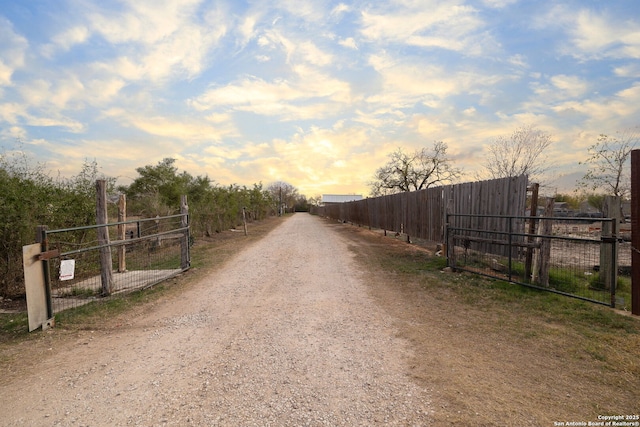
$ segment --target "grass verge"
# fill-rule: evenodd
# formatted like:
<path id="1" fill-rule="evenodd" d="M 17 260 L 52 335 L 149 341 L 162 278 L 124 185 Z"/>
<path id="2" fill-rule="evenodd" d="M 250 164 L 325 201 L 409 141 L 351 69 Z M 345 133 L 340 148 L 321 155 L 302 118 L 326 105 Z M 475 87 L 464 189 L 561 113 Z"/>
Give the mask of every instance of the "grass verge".
<path id="1" fill-rule="evenodd" d="M 443 272 L 447 260 L 435 256 L 427 249 L 362 228 L 328 223 L 331 227 L 352 241 L 351 248 L 362 266 L 373 297 L 388 311 L 400 336 L 409 341 L 415 353 L 410 362 L 411 376 L 432 392 L 434 404 L 434 425 L 515 425 L 550 426 L 564 421 L 598 422 L 598 415 L 632 415 L 638 413 L 640 398 L 640 319 L 606 307 L 473 274 Z"/>

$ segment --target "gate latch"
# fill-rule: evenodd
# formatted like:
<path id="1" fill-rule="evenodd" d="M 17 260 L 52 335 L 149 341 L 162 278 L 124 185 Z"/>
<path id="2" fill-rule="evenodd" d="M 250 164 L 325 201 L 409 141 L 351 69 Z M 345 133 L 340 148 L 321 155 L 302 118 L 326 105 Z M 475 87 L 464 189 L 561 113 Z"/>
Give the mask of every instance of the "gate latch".
<path id="1" fill-rule="evenodd" d="M 60 250 L 58 249 L 53 249 L 55 250 L 50 250 L 42 253 L 37 256 L 37 260 L 39 261 L 48 260 L 52 258 L 55 258 L 60 256 Z"/>

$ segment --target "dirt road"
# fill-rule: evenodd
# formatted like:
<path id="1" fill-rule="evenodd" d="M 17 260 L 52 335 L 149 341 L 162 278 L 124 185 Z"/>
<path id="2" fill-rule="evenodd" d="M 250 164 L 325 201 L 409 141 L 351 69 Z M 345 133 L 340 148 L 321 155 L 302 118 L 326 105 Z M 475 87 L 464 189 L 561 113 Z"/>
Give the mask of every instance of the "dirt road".
<path id="1" fill-rule="evenodd" d="M 151 314 L 136 319 L 116 330 L 82 332 L 77 341 L 62 350 L 42 355 L 42 363 L 29 374 L 0 386 L 2 425 L 76 426 L 119 425 L 295 426 L 350 425 L 429 425 L 431 409 L 429 393 L 410 379 L 407 365 L 412 356 L 410 346 L 399 337 L 386 313 L 370 299 L 348 243 L 318 218 L 297 213 L 260 241 L 247 248 L 219 270 L 177 298 L 156 306 Z"/>

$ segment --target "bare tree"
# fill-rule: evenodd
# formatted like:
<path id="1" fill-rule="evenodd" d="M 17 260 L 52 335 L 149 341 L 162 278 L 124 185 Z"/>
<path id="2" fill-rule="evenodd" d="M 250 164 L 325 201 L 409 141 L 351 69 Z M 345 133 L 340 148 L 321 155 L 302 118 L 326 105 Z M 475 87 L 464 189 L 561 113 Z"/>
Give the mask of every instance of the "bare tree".
<path id="1" fill-rule="evenodd" d="M 490 146 L 487 156 L 487 163 L 483 166 L 492 179 L 519 176 L 524 174 L 528 175 L 530 180 L 538 180 L 551 168 L 546 151 L 553 142 L 549 133 L 537 129 L 532 125 L 525 125 L 518 128 L 509 136 L 498 136 Z"/>
<path id="2" fill-rule="evenodd" d="M 588 149 L 589 156 L 587 160 L 579 163 L 590 167 L 580 182 L 581 186 L 596 190 L 600 189 L 611 195 L 621 197 L 627 197 L 630 192 L 630 176 L 628 172 L 628 164 L 631 152 L 637 145 L 640 138 L 640 132 L 638 127 L 619 132 L 617 136 L 599 135 L 597 142 Z"/>
<path id="3" fill-rule="evenodd" d="M 437 184 L 450 183 L 461 175 L 461 170 L 452 166 L 452 161 L 447 155 L 447 144 L 443 142 L 435 142 L 432 149 L 423 148 L 410 154 L 405 153 L 400 147 L 389 155 L 389 161 L 383 166 L 377 169 L 373 180 L 369 183 L 372 195 L 376 196 L 401 192 L 415 191 L 427 188 Z"/>
<path id="4" fill-rule="evenodd" d="M 281 181 L 277 181 L 268 185 L 266 190 L 271 196 L 275 204 L 278 215 L 282 215 L 284 209 L 292 209 L 300 196 L 298 193 L 298 189 L 289 183 Z"/>

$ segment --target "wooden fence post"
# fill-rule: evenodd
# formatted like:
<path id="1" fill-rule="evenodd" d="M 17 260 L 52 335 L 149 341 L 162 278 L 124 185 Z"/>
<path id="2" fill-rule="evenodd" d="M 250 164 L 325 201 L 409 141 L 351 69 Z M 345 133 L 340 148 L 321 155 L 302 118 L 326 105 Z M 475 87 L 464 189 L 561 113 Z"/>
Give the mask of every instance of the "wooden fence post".
<path id="1" fill-rule="evenodd" d="M 538 280 L 541 286 L 549 287 L 550 258 L 551 256 L 551 239 L 547 238 L 541 237 L 540 247 L 539 251 L 538 260 L 539 275 Z M 541 236 L 547 236 L 551 235 L 553 231 L 552 227 L 553 223 L 553 219 L 545 219 L 541 221 L 541 225 L 539 231 Z M 544 217 L 553 218 L 554 198 L 547 198 L 545 208 Z"/>
<path id="2" fill-rule="evenodd" d="M 118 247 L 118 273 L 126 272 L 126 248 L 124 244 Z M 125 222 L 127 217 L 126 214 L 126 195 L 122 194 L 119 196 L 118 207 L 118 222 Z M 126 224 L 118 224 L 117 228 L 118 232 L 118 239 L 122 241 L 126 239 Z"/>
<path id="3" fill-rule="evenodd" d="M 108 227 L 106 225 L 108 222 L 107 203 L 106 184 L 106 180 L 96 180 L 96 224 L 106 226 L 97 228 L 98 242 L 99 246 L 101 246 L 100 251 L 101 276 L 102 292 L 102 296 L 107 296 L 111 294 L 113 281 L 112 278 L 112 259 L 110 243 Z"/>
<path id="4" fill-rule="evenodd" d="M 631 210 L 632 232 L 631 252 L 632 260 L 631 310 L 634 315 L 640 316 L 640 150 L 636 149 L 631 151 Z"/>
<path id="5" fill-rule="evenodd" d="M 244 230 L 244 234 L 246 237 L 248 233 L 247 231 L 247 227 L 246 212 L 246 208 L 244 207 L 243 206 L 242 210 L 243 226 Z"/>
<path id="6" fill-rule="evenodd" d="M 187 202 L 187 196 L 182 194 L 181 198 L 181 202 L 180 213 L 183 215 L 181 219 L 181 227 L 186 229 L 184 232 L 184 237 L 181 241 L 181 267 L 184 271 L 190 267 L 190 261 L 189 248 L 190 240 L 189 221 L 188 217 L 189 209 Z"/>

